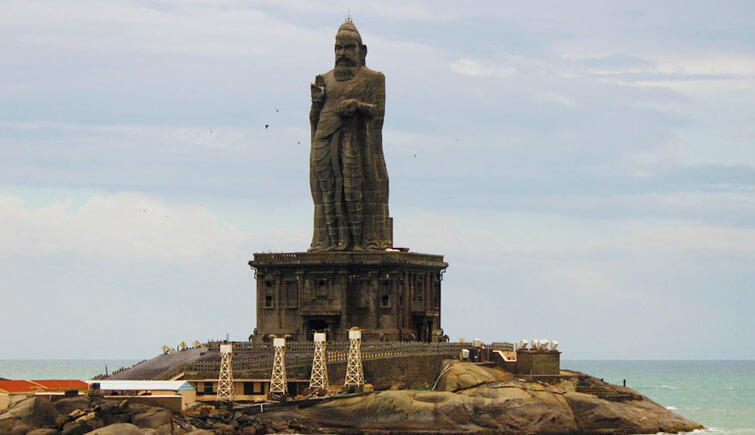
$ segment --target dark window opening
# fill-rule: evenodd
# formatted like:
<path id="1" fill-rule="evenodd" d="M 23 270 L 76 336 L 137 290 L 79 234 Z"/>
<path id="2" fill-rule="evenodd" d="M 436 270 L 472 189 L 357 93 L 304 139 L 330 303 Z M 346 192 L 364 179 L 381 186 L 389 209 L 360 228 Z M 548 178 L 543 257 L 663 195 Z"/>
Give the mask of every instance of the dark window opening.
<path id="1" fill-rule="evenodd" d="M 215 393 L 213 387 L 213 382 L 204 382 L 204 394 L 213 394 Z"/>
<path id="2" fill-rule="evenodd" d="M 381 307 L 390 307 L 390 296 L 388 295 L 383 295 L 381 299 Z"/>
<path id="3" fill-rule="evenodd" d="M 243 394 L 246 395 L 251 395 L 255 394 L 254 387 L 254 382 L 244 382 L 243 385 Z"/>
<path id="4" fill-rule="evenodd" d="M 273 306 L 273 296 L 269 295 L 265 296 L 265 307 L 268 308 L 272 308 Z"/>
<path id="5" fill-rule="evenodd" d="M 320 279 L 319 281 L 318 279 L 317 290 L 318 288 L 317 296 L 320 297 L 327 297 L 328 293 L 328 280 L 324 279 Z"/>

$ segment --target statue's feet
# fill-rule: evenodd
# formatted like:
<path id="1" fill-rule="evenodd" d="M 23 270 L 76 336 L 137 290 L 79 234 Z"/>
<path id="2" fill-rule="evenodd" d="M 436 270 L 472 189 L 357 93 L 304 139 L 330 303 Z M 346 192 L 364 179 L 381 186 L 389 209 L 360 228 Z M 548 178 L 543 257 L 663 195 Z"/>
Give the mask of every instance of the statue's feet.
<path id="1" fill-rule="evenodd" d="M 336 250 L 341 251 L 345 251 L 349 250 L 349 245 L 350 243 L 348 239 L 346 237 L 345 239 L 341 239 L 336 248 Z"/>

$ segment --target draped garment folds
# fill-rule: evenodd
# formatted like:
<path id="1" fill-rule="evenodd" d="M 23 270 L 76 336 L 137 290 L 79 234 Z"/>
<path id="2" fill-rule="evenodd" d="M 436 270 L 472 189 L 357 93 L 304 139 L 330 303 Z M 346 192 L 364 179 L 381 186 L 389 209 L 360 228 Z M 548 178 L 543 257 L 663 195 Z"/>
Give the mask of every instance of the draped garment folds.
<path id="1" fill-rule="evenodd" d="M 312 134 L 310 161 L 310 184 L 314 205 L 314 230 L 310 251 L 341 250 L 382 250 L 392 246 L 392 225 L 388 210 L 388 177 L 382 147 L 382 128 L 385 106 L 385 79 L 383 74 L 362 66 L 351 79 L 339 81 L 335 78 L 333 69 L 323 75 L 325 95 L 323 103 L 313 103 L 310 115 Z M 369 105 L 369 110 L 358 110 L 351 116 L 342 116 L 337 113 L 338 104 L 350 98 Z"/>

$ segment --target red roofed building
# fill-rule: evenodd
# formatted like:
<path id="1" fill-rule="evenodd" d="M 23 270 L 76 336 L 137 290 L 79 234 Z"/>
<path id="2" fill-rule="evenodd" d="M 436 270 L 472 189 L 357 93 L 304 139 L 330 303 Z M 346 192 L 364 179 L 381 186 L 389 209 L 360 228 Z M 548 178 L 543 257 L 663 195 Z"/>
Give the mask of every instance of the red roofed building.
<path id="1" fill-rule="evenodd" d="M 31 382 L 22 380 L 0 380 L 0 410 L 7 408 L 13 402 L 34 394 L 42 389 L 42 387 Z"/>
<path id="2" fill-rule="evenodd" d="M 81 394 L 87 393 L 88 389 L 88 383 L 78 380 L 35 380 L 31 381 L 21 380 L 0 380 L 0 411 L 14 403 L 27 397 L 35 395 L 44 396 L 52 400 L 56 397 L 63 397 L 65 392 L 74 390 Z"/>
<path id="3" fill-rule="evenodd" d="M 29 381 L 21 380 L 0 380 L 0 391 L 8 393 L 32 393 L 36 391 L 36 389 L 41 387 Z"/>
<path id="4" fill-rule="evenodd" d="M 34 380 L 29 381 L 42 387 L 45 392 L 63 392 L 72 390 L 76 390 L 80 393 L 85 393 L 88 389 L 88 385 L 86 382 L 79 380 Z"/>

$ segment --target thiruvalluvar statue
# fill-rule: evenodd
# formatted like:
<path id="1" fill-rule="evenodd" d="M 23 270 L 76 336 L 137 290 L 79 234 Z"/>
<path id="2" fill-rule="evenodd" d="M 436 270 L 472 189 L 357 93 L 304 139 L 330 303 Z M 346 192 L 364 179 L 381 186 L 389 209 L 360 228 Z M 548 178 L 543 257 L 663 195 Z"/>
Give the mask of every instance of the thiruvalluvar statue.
<path id="1" fill-rule="evenodd" d="M 314 229 L 310 252 L 329 251 L 379 251 L 392 247 L 392 222 L 388 210 L 388 177 L 382 147 L 382 129 L 385 107 L 385 78 L 382 73 L 367 68 L 365 62 L 367 50 L 356 27 L 350 20 L 339 27 L 335 40 L 335 68 L 317 77 L 311 87 L 312 104 L 310 114 L 311 133 L 310 184 L 314 205 Z"/>

